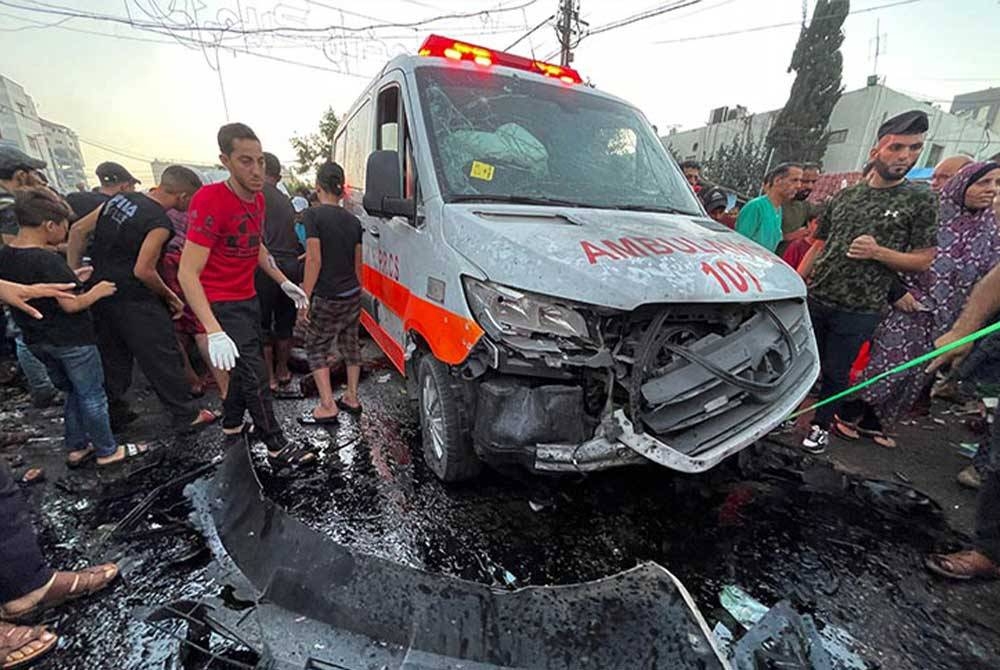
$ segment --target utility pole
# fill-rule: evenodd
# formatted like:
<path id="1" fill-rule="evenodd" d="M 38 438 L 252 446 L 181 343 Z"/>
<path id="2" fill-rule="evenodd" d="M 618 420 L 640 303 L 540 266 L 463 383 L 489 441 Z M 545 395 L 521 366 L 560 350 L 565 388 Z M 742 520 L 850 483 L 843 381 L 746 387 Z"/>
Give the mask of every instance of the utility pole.
<path id="1" fill-rule="evenodd" d="M 870 42 L 870 47 L 872 50 L 873 62 L 873 76 L 878 77 L 878 64 L 879 56 L 886 52 L 887 40 L 887 34 L 881 32 L 880 27 L 880 21 L 877 17 L 876 22 L 876 32 L 875 36 Z"/>
<path id="2" fill-rule="evenodd" d="M 560 65 L 567 68 L 571 63 L 573 59 L 572 48 L 572 43 L 574 36 L 576 23 L 579 19 L 578 8 L 578 0 L 560 0 L 558 15 L 558 24 L 557 31 L 559 36 L 560 46 Z"/>

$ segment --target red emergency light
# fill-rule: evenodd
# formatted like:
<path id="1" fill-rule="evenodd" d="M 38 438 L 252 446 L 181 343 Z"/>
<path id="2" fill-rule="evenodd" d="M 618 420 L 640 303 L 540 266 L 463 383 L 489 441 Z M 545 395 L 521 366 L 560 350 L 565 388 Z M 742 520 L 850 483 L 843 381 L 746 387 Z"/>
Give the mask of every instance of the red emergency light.
<path id="1" fill-rule="evenodd" d="M 458 41 L 437 35 L 430 35 L 425 41 L 418 52 L 420 56 L 440 57 L 456 61 L 469 61 L 483 67 L 498 65 L 533 72 L 557 79 L 568 84 L 579 84 L 583 82 L 578 72 L 574 69 L 531 59 Z"/>

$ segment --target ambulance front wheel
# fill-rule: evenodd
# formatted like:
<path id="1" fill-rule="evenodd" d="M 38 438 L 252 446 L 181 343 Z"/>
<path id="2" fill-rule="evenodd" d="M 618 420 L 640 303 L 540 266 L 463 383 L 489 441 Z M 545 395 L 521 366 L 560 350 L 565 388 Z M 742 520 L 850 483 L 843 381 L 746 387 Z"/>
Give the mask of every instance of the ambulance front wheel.
<path id="1" fill-rule="evenodd" d="M 424 459 L 438 478 L 445 482 L 455 482 L 473 478 L 480 472 L 482 465 L 475 453 L 471 442 L 470 421 L 459 381 L 453 378 L 446 366 L 429 354 L 422 357 L 418 364 L 419 402 Z"/>

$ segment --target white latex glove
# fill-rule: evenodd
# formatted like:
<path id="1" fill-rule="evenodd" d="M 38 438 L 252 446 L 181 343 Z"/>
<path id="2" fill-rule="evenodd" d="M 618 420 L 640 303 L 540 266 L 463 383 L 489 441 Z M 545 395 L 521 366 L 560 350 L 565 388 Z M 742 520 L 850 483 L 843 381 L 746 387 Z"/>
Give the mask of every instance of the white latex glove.
<path id="1" fill-rule="evenodd" d="M 208 338 L 209 355 L 212 365 L 219 370 L 228 371 L 233 369 L 239 356 L 238 348 L 231 338 L 223 331 L 208 334 Z"/>
<path id="2" fill-rule="evenodd" d="M 296 309 L 306 309 L 309 305 L 308 297 L 301 288 L 290 280 L 285 280 L 280 286 L 284 293 L 292 300 L 296 307 Z"/>

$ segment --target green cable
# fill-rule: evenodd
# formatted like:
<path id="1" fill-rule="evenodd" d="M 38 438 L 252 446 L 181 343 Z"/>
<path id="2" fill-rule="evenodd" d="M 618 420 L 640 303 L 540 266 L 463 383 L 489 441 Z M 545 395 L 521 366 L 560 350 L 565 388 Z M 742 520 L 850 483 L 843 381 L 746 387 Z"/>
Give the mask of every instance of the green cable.
<path id="1" fill-rule="evenodd" d="M 824 399 L 809 407 L 798 411 L 790 415 L 788 419 L 794 419 L 804 414 L 853 394 L 881 380 L 927 362 L 952 350 L 963 346 L 995 332 L 1000 331 L 1000 321 L 999 321 L 938 349 L 931 351 L 862 382 L 846 390 Z"/>

